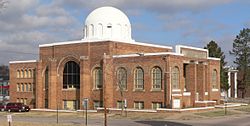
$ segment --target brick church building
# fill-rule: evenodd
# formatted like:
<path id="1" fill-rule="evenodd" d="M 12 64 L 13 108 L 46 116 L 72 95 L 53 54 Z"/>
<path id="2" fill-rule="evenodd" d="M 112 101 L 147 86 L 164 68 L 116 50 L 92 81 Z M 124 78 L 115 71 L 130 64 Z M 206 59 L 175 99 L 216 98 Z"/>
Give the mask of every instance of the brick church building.
<path id="1" fill-rule="evenodd" d="M 189 46 L 178 45 L 174 48 L 168 46 L 145 43 L 136 41 L 131 38 L 131 25 L 129 19 L 124 13 L 117 9 L 112 7 L 101 7 L 90 13 L 86 19 L 84 27 L 84 38 L 81 40 L 61 42 L 39 45 L 39 60 L 15 61 L 10 61 L 10 101 L 15 102 L 22 102 L 34 108 L 63 109 L 73 110 L 82 109 L 82 100 L 88 97 L 89 105 L 89 109 L 94 109 L 101 107 L 105 104 L 107 108 L 121 108 L 122 103 L 125 99 L 128 108 L 133 109 L 141 109 L 172 108 L 180 108 L 206 106 L 218 104 L 220 99 L 220 59 L 216 58 L 208 57 L 208 50 Z"/>

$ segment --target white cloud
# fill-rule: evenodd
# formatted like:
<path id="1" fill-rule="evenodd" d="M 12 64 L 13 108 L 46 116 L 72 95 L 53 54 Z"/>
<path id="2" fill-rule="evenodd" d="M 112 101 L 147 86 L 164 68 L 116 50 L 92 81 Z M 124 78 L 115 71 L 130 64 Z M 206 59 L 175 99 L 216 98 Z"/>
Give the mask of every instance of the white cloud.
<path id="1" fill-rule="evenodd" d="M 21 0 L 17 1 L 9 1 L 5 8 L 1 11 L 0 16 L 0 27 L 1 25 L 0 34 L 0 53 L 1 51 L 0 59 L 0 63 L 8 63 L 9 60 L 23 60 L 37 57 L 37 55 L 23 53 L 14 53 L 19 52 L 37 53 L 39 44 L 55 42 L 56 41 L 61 41 L 69 39 L 78 38 L 78 39 L 82 36 L 81 32 L 82 32 L 81 28 L 77 28 L 80 26 L 79 20 L 78 22 L 75 16 L 74 18 L 64 7 L 57 6 L 53 3 L 44 4 L 40 1 L 36 0 Z M 76 31 L 77 29 L 79 33 L 77 35 Z"/>
<path id="2" fill-rule="evenodd" d="M 141 1 L 137 0 L 104 0 L 76 1 L 62 0 L 58 0 L 56 3 L 61 6 L 65 6 L 72 7 L 80 9 L 81 8 L 87 8 L 91 9 L 96 8 L 102 6 L 113 6 L 124 9 L 133 9 L 135 10 L 139 8 L 140 9 L 149 10 L 157 12 L 166 13 L 179 12 L 184 10 L 197 11 L 207 9 L 214 6 L 222 4 L 226 4 L 231 2 L 234 0 L 145 0 Z"/>
<path id="3" fill-rule="evenodd" d="M 183 39 L 190 37 L 196 36 L 198 40 L 206 40 L 213 39 L 210 33 L 219 28 L 223 29 L 225 27 L 218 22 L 206 22 L 206 19 L 196 22 L 194 19 L 190 18 L 192 15 L 206 11 L 216 6 L 223 5 L 236 1 L 237 0 L 145 0 L 141 1 L 137 0 L 56 0 L 49 3 L 44 3 L 40 0 L 17 0 L 19 1 L 9 0 L 9 3 L 7 4 L 5 9 L 1 10 L 0 17 L 0 51 L 3 49 L 30 52 L 34 53 L 38 51 L 38 44 L 49 43 L 57 41 L 63 41 L 75 39 L 80 39 L 82 36 L 82 31 L 83 21 L 79 21 L 79 17 L 75 17 L 91 11 L 95 8 L 102 6 L 114 6 L 124 11 L 129 15 L 134 18 L 144 13 L 144 12 L 153 14 L 152 18 L 156 18 L 155 20 L 163 24 L 164 30 L 175 31 L 181 31 L 180 33 Z M 14 55 L 10 53 L 5 53 L 10 59 L 4 58 L 3 53 L 1 51 L 0 60 L 0 64 L 3 60 L 7 64 L 7 60 L 24 59 L 34 58 L 36 56 L 29 56 L 18 54 Z M 131 24 L 134 26 L 133 33 L 135 29 L 143 31 L 156 32 L 154 28 L 146 24 L 142 24 L 143 22 L 135 22 Z M 203 28 L 201 24 L 212 26 L 208 28 Z M 183 13 L 187 13 L 191 16 L 182 16 Z M 250 22 L 246 24 L 249 26 Z"/>

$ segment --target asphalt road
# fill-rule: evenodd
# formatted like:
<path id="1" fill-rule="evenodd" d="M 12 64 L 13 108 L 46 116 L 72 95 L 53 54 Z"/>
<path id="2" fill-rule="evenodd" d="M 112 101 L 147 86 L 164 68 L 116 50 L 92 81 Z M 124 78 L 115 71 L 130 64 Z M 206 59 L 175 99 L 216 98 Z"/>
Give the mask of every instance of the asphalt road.
<path id="1" fill-rule="evenodd" d="M 231 116 L 216 118 L 193 120 L 166 120 L 162 121 L 152 120 L 141 120 L 121 119 L 109 119 L 108 122 L 108 126 L 250 126 L 250 115 L 242 115 L 238 116 Z M 13 121 L 30 122 L 36 122 L 45 123 L 43 122 L 50 123 L 56 123 L 56 118 L 54 117 L 45 117 L 39 116 L 33 117 L 19 116 L 15 116 L 15 114 L 13 114 Z M 74 125 L 75 124 L 84 124 L 85 122 L 84 118 L 76 117 L 68 118 L 70 117 L 63 117 L 59 118 L 59 123 L 70 124 Z M 102 126 L 104 121 L 103 118 L 93 118 L 88 120 L 88 124 L 91 126 Z M 8 121 L 6 115 L 0 115 L 0 122 Z"/>
<path id="2" fill-rule="evenodd" d="M 250 115 L 248 114 L 242 114 L 244 115 L 233 116 L 229 116 L 217 118 L 205 119 L 194 120 L 186 121 L 179 121 L 177 122 L 181 122 L 185 124 L 189 124 L 193 126 L 250 126 Z"/>

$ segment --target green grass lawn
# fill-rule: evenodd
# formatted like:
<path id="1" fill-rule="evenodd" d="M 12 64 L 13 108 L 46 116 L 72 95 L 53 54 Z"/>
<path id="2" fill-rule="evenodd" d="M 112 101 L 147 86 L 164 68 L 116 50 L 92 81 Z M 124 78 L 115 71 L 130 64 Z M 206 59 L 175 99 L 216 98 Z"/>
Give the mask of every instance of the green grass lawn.
<path id="1" fill-rule="evenodd" d="M 250 105 L 246 105 L 248 106 L 239 107 L 241 108 L 237 108 L 234 110 L 245 112 L 250 113 Z"/>
<path id="2" fill-rule="evenodd" d="M 207 112 L 195 113 L 197 115 L 208 117 L 214 117 L 225 116 L 237 114 L 238 113 L 233 111 L 227 110 L 227 112 L 225 115 L 225 111 L 223 108 L 222 110 L 208 111 Z"/>
<path id="3" fill-rule="evenodd" d="M 72 126 L 72 124 L 60 124 L 62 123 L 58 124 L 53 123 L 55 124 L 51 123 L 42 123 L 28 122 L 14 122 L 10 124 L 12 125 L 10 126 Z M 3 122 L 5 123 L 1 123 L 1 126 L 9 126 L 8 122 Z M 73 125 L 76 126 L 80 126 L 80 123 L 79 125 L 75 124 Z M 81 125 L 83 125 L 82 123 Z"/>

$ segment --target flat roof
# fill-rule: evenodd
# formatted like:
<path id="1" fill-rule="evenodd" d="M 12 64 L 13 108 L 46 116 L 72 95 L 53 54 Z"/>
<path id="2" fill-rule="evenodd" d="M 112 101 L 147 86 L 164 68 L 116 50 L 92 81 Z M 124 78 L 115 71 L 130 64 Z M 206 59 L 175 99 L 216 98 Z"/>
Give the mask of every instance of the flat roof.
<path id="1" fill-rule="evenodd" d="M 194 47 L 190 46 L 180 45 L 176 45 L 176 52 L 179 53 L 180 53 L 180 48 L 184 48 L 189 49 L 201 51 L 208 52 L 208 50 L 206 49 Z"/>
<path id="2" fill-rule="evenodd" d="M 23 61 L 9 61 L 10 64 L 19 63 L 30 63 L 37 62 L 37 60 L 25 60 Z"/>
<path id="3" fill-rule="evenodd" d="M 174 55 L 183 56 L 183 54 L 178 54 L 174 52 L 160 52 L 156 53 L 134 53 L 130 54 L 118 55 L 113 55 L 113 58 L 121 58 L 130 57 L 145 56 L 152 56 L 167 55 Z"/>
<path id="4" fill-rule="evenodd" d="M 47 47 L 59 45 L 75 44 L 80 43 L 88 43 L 99 42 L 110 41 L 124 43 L 138 45 L 146 46 L 155 47 L 161 48 L 172 49 L 172 47 L 168 46 L 154 44 L 141 42 L 131 41 L 126 41 L 128 42 L 116 40 L 108 40 L 110 39 L 104 40 L 83 40 L 85 39 L 81 40 L 70 41 L 58 42 L 46 44 L 42 44 L 38 46 L 41 47 Z"/>

